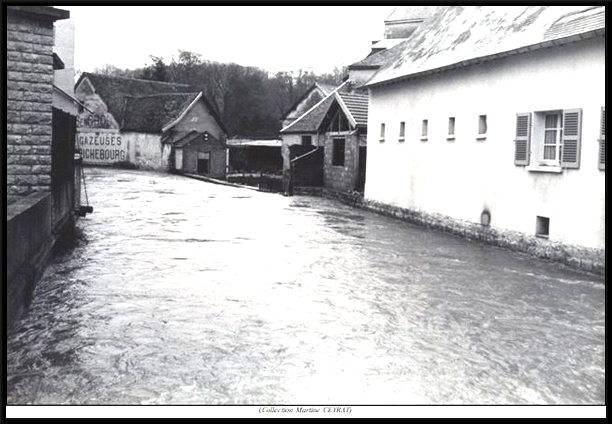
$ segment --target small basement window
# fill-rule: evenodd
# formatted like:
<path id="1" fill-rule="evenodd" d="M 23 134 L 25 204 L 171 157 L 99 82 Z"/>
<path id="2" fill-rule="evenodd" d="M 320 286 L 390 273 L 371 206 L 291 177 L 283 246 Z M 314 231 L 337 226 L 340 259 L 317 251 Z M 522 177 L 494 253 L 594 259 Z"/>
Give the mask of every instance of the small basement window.
<path id="1" fill-rule="evenodd" d="M 548 217 L 537 216 L 536 219 L 536 234 L 535 234 L 537 237 L 548 238 L 549 234 L 549 230 L 550 220 Z"/>

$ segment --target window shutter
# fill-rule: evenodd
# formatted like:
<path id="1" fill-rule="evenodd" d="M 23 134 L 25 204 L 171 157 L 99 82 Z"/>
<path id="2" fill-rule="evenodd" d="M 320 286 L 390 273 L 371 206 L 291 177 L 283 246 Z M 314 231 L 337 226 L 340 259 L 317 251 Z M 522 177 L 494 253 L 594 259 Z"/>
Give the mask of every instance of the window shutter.
<path id="1" fill-rule="evenodd" d="M 562 149 L 561 166 L 567 168 L 579 168 L 580 162 L 581 121 L 581 117 L 582 113 L 581 109 L 570 109 L 563 111 L 563 124 Z"/>
<path id="2" fill-rule="evenodd" d="M 514 161 L 515 165 L 529 165 L 530 147 L 531 115 L 531 113 L 517 113 L 516 127 L 515 148 L 515 154 Z"/>
<path id="3" fill-rule="evenodd" d="M 601 121 L 600 130 L 599 149 L 598 168 L 601 170 L 605 170 L 605 107 L 602 107 L 601 112 Z"/>

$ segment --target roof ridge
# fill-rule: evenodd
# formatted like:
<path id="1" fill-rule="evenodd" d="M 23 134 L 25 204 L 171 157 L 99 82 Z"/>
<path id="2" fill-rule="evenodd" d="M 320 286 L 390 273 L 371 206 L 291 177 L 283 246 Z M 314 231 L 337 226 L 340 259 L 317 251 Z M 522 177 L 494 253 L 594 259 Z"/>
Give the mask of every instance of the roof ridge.
<path id="1" fill-rule="evenodd" d="M 162 81 L 153 80 L 149 80 L 141 78 L 137 78 L 120 76 L 116 76 L 110 75 L 91 72 L 84 72 L 81 74 L 86 75 L 84 74 L 110 79 L 119 79 L 144 82 L 158 84 L 175 85 L 179 85 L 188 87 L 189 84 L 178 83 Z"/>
<path id="2" fill-rule="evenodd" d="M 138 99 L 145 98 L 150 98 L 164 96 L 168 96 L 189 95 L 197 95 L 201 93 L 201 91 L 192 91 L 190 92 L 161 93 L 152 94 L 140 95 L 129 95 L 129 94 L 124 97 L 128 98 Z"/>

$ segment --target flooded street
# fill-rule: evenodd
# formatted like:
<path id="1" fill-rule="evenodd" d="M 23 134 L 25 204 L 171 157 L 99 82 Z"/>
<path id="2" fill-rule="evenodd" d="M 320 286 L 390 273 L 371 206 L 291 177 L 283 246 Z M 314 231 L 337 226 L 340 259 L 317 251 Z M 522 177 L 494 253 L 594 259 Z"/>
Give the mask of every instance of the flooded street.
<path id="1" fill-rule="evenodd" d="M 19 404 L 401 404 L 603 404 L 605 400 L 605 278 L 582 273 L 518 253 L 473 242 L 321 198 L 302 196 L 290 197 L 205 182 L 175 175 L 101 168 L 85 168 L 88 197 L 95 212 L 77 222 L 83 237 L 74 250 L 56 259 L 37 286 L 32 304 L 7 338 L 7 404 Z"/>

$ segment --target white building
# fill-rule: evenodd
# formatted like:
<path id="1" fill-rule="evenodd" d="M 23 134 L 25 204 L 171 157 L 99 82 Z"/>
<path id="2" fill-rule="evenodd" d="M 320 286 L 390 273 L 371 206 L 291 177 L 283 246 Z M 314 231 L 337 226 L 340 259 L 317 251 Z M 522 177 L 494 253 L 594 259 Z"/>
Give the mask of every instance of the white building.
<path id="1" fill-rule="evenodd" d="M 368 150 L 365 198 L 372 208 L 414 218 L 423 222 L 565 262 L 589 270 L 602 271 L 605 263 L 605 8 L 586 6 L 471 6 L 467 7 L 441 7 L 406 40 L 386 52 L 388 60 L 365 85 L 369 89 Z"/>

